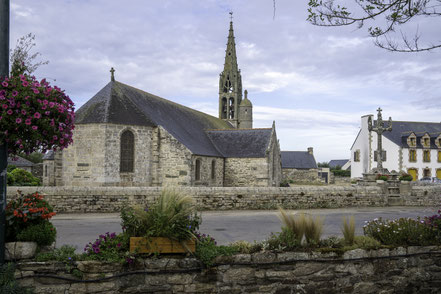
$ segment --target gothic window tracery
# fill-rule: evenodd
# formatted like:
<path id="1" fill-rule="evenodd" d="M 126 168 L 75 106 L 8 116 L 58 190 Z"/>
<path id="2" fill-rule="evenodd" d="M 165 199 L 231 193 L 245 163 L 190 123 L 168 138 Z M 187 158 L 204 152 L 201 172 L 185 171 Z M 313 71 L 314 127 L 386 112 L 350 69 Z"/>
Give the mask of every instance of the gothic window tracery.
<path id="1" fill-rule="evenodd" d="M 134 135 L 131 131 L 127 130 L 122 133 L 120 141 L 120 172 L 133 172 L 134 170 Z"/>
<path id="2" fill-rule="evenodd" d="M 229 119 L 234 119 L 234 98 L 230 98 L 229 101 Z"/>

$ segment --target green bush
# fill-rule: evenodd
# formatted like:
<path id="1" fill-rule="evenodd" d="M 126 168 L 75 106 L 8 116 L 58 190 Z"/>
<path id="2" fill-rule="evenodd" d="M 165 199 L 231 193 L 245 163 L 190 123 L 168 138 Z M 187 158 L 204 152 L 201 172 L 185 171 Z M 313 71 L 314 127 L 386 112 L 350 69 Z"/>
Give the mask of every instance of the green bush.
<path id="1" fill-rule="evenodd" d="M 400 181 L 412 181 L 413 179 L 411 175 L 406 173 L 402 173 L 399 178 Z"/>
<path id="2" fill-rule="evenodd" d="M 351 172 L 352 171 L 348 170 L 335 169 L 333 170 L 332 171 L 334 175 L 334 176 L 345 177 L 349 177 L 351 176 Z"/>
<path id="3" fill-rule="evenodd" d="M 354 240 L 354 244 L 357 248 L 368 249 L 377 249 L 381 247 L 381 243 L 375 239 L 371 237 L 367 236 L 355 236 Z"/>
<path id="4" fill-rule="evenodd" d="M 290 229 L 286 227 L 282 227 L 282 232 L 278 233 L 272 233 L 268 239 L 264 242 L 264 246 L 266 250 L 282 251 L 293 251 L 301 247 L 301 243 L 297 235 Z"/>
<path id="5" fill-rule="evenodd" d="M 381 180 L 385 181 L 389 180 L 389 176 L 387 175 L 378 174 L 376 177 L 376 180 Z"/>
<path id="6" fill-rule="evenodd" d="M 35 259 L 37 262 L 54 261 L 58 261 L 62 262 L 73 259 L 76 259 L 76 255 L 75 251 L 76 249 L 72 246 L 66 245 L 61 246 L 61 247 L 49 252 L 40 253 L 36 255 Z"/>
<path id="7" fill-rule="evenodd" d="M 12 171 L 7 173 L 7 184 L 11 186 L 39 186 L 40 184 L 40 179 L 39 179 L 35 177 L 29 172 L 23 169 L 18 168 L 14 168 Z"/>
<path id="8" fill-rule="evenodd" d="M 221 256 L 230 256 L 238 253 L 238 249 L 233 246 L 216 246 L 216 242 L 213 238 L 208 235 L 203 235 L 198 238 L 196 245 L 195 255 L 201 262 L 207 266 L 212 266 L 216 257 Z"/>
<path id="9" fill-rule="evenodd" d="M 421 221 L 408 218 L 402 218 L 394 220 L 384 220 L 381 218 L 368 222 L 363 228 L 365 235 L 373 238 L 385 245 L 405 246 L 418 245 L 423 246 L 436 244 L 436 240 L 434 238 L 430 227 Z"/>
<path id="10" fill-rule="evenodd" d="M 45 221 L 40 223 L 31 225 L 26 227 L 17 234 L 17 241 L 32 242 L 36 242 L 39 246 L 43 246 L 50 245 L 56 241 L 56 229 L 50 221 Z"/>

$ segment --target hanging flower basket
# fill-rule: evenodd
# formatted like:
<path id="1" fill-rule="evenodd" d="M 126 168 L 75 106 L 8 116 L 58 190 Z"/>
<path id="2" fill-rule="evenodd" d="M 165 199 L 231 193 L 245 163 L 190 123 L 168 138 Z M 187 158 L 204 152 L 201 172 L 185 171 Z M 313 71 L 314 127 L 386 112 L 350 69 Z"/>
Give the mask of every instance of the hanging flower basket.
<path id="1" fill-rule="evenodd" d="M 152 237 L 148 238 L 144 237 L 130 237 L 130 252 L 145 253 L 184 253 L 195 252 L 196 246 L 194 239 L 183 241 L 178 241 L 174 240 L 164 237 Z"/>

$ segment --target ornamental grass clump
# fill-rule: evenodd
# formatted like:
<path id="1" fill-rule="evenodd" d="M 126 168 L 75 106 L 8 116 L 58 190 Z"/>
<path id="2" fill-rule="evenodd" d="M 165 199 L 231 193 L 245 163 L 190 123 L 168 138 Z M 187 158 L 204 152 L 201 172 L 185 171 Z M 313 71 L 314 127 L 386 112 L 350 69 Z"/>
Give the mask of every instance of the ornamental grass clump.
<path id="1" fill-rule="evenodd" d="M 43 199 L 43 195 L 36 192 L 32 194 L 24 195 L 19 191 L 17 197 L 9 202 L 6 207 L 6 242 L 27 241 L 37 242 L 38 245 L 50 245 L 56 240 L 56 228 L 48 221 L 56 214 L 51 205 Z"/>
<path id="2" fill-rule="evenodd" d="M 342 231 L 343 237 L 344 235 L 345 244 L 350 246 L 351 245 L 354 243 L 355 235 L 355 220 L 354 216 L 350 216 L 349 220 L 345 217 L 343 217 L 343 224 L 341 229 Z"/>
<path id="3" fill-rule="evenodd" d="M 290 231 L 294 234 L 298 244 L 301 244 L 301 242 L 305 233 L 306 228 L 305 223 L 306 225 L 306 218 L 304 213 L 295 214 L 293 213 L 289 213 L 282 208 L 279 207 L 279 212 L 278 216 L 281 221 L 283 225 L 282 229 L 285 228 Z"/>
<path id="4" fill-rule="evenodd" d="M 131 207 L 125 206 L 121 211 L 121 215 L 123 231 L 127 233 L 130 237 L 165 237 L 179 241 L 183 241 L 195 238 L 195 233 L 198 229 L 201 222 L 201 218 L 197 213 L 192 197 L 185 195 L 174 189 L 164 188 L 160 196 L 156 202 L 149 207 L 143 208 L 139 206 Z"/>
<path id="5" fill-rule="evenodd" d="M 310 245 L 318 245 L 320 241 L 321 236 L 323 232 L 324 224 L 324 218 L 319 216 L 311 217 L 313 216 L 309 215 L 305 218 L 305 239 L 307 244 Z"/>

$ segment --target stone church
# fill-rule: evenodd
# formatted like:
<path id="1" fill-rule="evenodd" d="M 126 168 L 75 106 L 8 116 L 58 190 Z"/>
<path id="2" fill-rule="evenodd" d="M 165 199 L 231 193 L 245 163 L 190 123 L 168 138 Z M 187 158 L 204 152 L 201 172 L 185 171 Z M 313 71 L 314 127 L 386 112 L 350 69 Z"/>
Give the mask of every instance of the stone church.
<path id="1" fill-rule="evenodd" d="M 261 129 L 253 129 L 252 104 L 248 98 L 246 89 L 243 97 L 241 73 L 237 63 L 233 24 L 230 22 L 224 69 L 220 75 L 219 84 L 219 119 L 135 88 L 115 80 L 112 68 L 111 81 L 77 111 L 73 144 L 63 151 L 46 154 L 44 160 L 43 185 L 60 186 L 152 186 L 174 185 L 197 186 L 279 186 L 281 179 L 281 155 L 274 122 L 271 128 Z"/>

